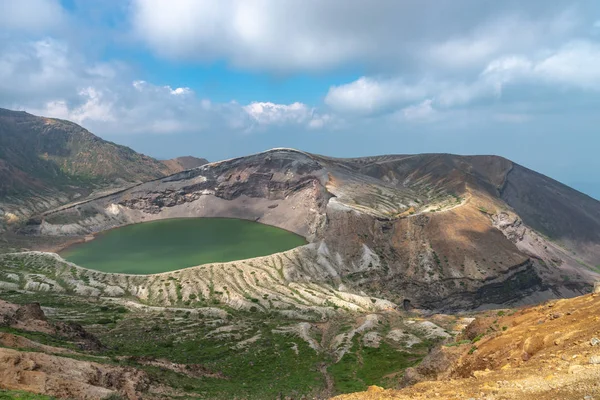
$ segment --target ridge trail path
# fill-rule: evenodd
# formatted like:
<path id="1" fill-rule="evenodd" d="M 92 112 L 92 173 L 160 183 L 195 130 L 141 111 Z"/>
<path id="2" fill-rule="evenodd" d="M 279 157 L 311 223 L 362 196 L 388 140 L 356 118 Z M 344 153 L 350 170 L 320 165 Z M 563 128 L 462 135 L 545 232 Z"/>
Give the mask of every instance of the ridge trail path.
<path id="1" fill-rule="evenodd" d="M 439 211 L 436 211 L 436 213 L 440 213 L 449 211 L 463 206 L 469 203 L 472 197 L 471 193 L 467 191 L 467 194 L 463 200 L 459 203 L 447 208 L 443 209 Z M 413 218 L 427 213 L 431 213 L 431 210 L 433 210 L 432 206 L 429 206 L 424 209 L 411 215 L 407 216 L 407 218 Z"/>

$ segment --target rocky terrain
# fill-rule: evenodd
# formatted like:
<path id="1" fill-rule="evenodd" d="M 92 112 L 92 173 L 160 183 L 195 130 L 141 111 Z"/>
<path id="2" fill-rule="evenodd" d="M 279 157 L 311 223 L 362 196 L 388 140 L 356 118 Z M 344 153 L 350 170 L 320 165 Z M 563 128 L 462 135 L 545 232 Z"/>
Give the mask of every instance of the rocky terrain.
<path id="1" fill-rule="evenodd" d="M 362 392 L 335 397 L 341 399 L 403 399 L 426 398 L 461 399 L 577 399 L 594 398 L 600 394 L 600 331 L 597 319 L 600 312 L 600 294 L 590 294 L 571 299 L 555 300 L 531 307 L 486 311 L 460 315 L 426 315 L 394 310 L 355 313 L 339 312 L 322 321 L 239 312 L 218 307 L 149 307 L 123 299 L 82 298 L 51 292 L 40 294 L 24 291 L 3 291 L 1 296 L 11 300 L 0 302 L 0 390 L 21 390 L 63 398 L 105 399 L 226 398 L 258 399 L 271 398 L 301 398 L 324 399 L 336 394 L 368 389 Z M 49 308 L 30 303 L 30 299 L 39 300 Z"/>
<path id="2" fill-rule="evenodd" d="M 430 154 L 338 159 L 290 149 L 275 149 L 249 156 L 212 163 L 187 157 L 161 162 L 100 139 L 74 124 L 0 109 L 0 355 L 0 389 L 38 393 L 62 398 L 116 399 L 203 398 L 213 399 L 328 398 L 337 394 L 365 391 L 370 384 L 402 391 L 387 391 L 376 387 L 348 398 L 410 398 L 418 396 L 453 398 L 551 398 L 550 389 L 561 390 L 564 399 L 596 395 L 596 352 L 598 297 L 588 294 L 600 276 L 600 202 L 501 157 Z M 280 253 L 245 260 L 207 264 L 158 274 L 134 275 L 107 273 L 86 269 L 62 259 L 56 252 L 70 244 L 94 239 L 94 235 L 112 228 L 153 220 L 185 217 L 227 217 L 251 220 L 289 230 L 306 238 L 309 244 Z M 531 309 L 518 307 L 546 302 Z"/>
<path id="3" fill-rule="evenodd" d="M 568 400 L 597 398 L 600 394 L 600 294 L 596 293 L 576 298 L 549 302 L 536 306 L 509 312 L 502 311 L 484 314 L 475 321 L 453 342 L 440 347 L 428 355 L 419 366 L 407 370 L 400 384 L 408 386 L 401 390 L 386 390 L 374 386 L 365 392 L 334 397 L 341 400 L 427 399 L 431 398 L 454 399 L 561 399 Z"/>
<path id="4" fill-rule="evenodd" d="M 447 311 L 532 302 L 558 297 L 570 297 L 587 292 L 598 275 L 600 237 L 600 202 L 500 157 L 435 155 L 373 157 L 361 159 L 334 159 L 287 149 L 275 149 L 260 154 L 209 164 L 44 214 L 42 219 L 30 221 L 22 232 L 32 237 L 63 238 L 65 243 L 122 225 L 164 218 L 185 217 L 230 217 L 250 219 L 289 230 L 308 238 L 310 245 L 275 256 L 233 263 L 244 283 L 265 308 L 278 308 L 263 298 L 265 294 L 250 276 L 260 273 L 252 268 L 274 265 L 282 272 L 285 284 L 314 285 L 354 295 L 384 299 L 401 306 Z M 192 275 L 182 283 L 182 291 L 207 293 L 206 284 L 214 267 L 204 266 L 181 272 Z M 240 299 L 244 291 L 228 284 L 229 295 L 223 295 L 221 300 L 233 307 L 246 307 Z M 145 289 L 131 292 L 143 299 L 150 298 L 172 304 L 173 295 L 150 293 Z M 572 221 L 583 221 L 577 230 L 572 229 Z"/>
<path id="5" fill-rule="evenodd" d="M 416 363 L 436 344 L 457 334 L 470 322 L 470 318 L 440 315 L 427 317 L 391 310 L 375 312 L 349 312 L 341 309 L 324 320 L 313 321 L 293 316 L 240 311 L 220 306 L 170 307 L 148 306 L 127 299 L 77 296 L 54 292 L 38 293 L 20 290 L 2 290 L 0 296 L 9 300 L 0 302 L 0 389 L 21 390 L 63 398 L 105 399 L 110 398 L 146 399 L 187 398 L 223 399 L 304 398 L 324 399 L 334 394 L 364 389 L 370 384 L 391 385 L 403 369 Z M 29 302 L 37 299 L 44 307 Z"/>
<path id="6" fill-rule="evenodd" d="M 94 196 L 112 188 L 126 187 L 132 184 L 158 178 L 203 164 L 206 160 L 187 157 L 164 161 L 160 161 L 135 152 L 129 148 L 105 141 L 72 122 L 50 118 L 39 117 L 23 112 L 0 109 L 0 231 L 7 225 L 20 223 L 30 215 L 42 212 L 66 203 L 83 199 L 90 195 Z"/>
<path id="7" fill-rule="evenodd" d="M 130 399 L 140 398 L 141 392 L 147 390 L 149 385 L 148 377 L 141 371 L 131 368 L 125 368 L 76 359 L 87 357 L 82 351 L 97 351 L 103 348 L 98 339 L 84 330 L 79 324 L 59 322 L 53 323 L 48 320 L 39 304 L 35 303 L 20 306 L 0 300 L 0 375 L 0 387 L 4 389 L 18 390 L 55 396 L 62 398 L 103 399 L 113 394 L 122 394 Z M 64 346 L 50 346 L 28 338 L 27 335 L 37 335 L 44 340 L 53 339 Z"/>
<path id="8" fill-rule="evenodd" d="M 167 160 L 162 160 L 161 162 L 166 165 L 169 170 L 173 173 L 198 167 L 207 164 L 208 160 L 202 158 L 198 158 L 190 156 L 185 156 Z"/>

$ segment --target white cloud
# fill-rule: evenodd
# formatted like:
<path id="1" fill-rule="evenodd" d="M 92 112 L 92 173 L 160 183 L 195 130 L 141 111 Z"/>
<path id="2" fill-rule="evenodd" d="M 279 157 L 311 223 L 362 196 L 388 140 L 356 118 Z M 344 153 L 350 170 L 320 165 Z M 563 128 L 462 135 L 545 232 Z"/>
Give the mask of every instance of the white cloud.
<path id="1" fill-rule="evenodd" d="M 536 64 L 533 70 L 534 74 L 550 82 L 555 82 L 570 85 L 574 85 L 586 89 L 600 89 L 600 44 L 583 41 L 577 41 L 565 45 L 556 52 L 541 60 Z"/>
<path id="2" fill-rule="evenodd" d="M 428 107 L 435 107 L 448 109 L 466 106 L 487 99 L 501 100 L 506 88 L 517 88 L 524 85 L 533 85 L 550 89 L 564 88 L 600 91 L 600 44 L 591 41 L 578 40 L 553 48 L 544 48 L 533 54 L 514 54 L 498 57 L 487 64 L 482 71 L 460 79 L 436 80 L 422 80 L 407 84 L 402 78 L 385 78 L 363 77 L 346 84 L 331 87 L 325 98 L 325 103 L 338 113 L 373 115 L 380 113 L 389 113 L 405 109 L 407 118 L 431 111 Z M 520 101 L 525 101 L 530 97 L 528 91 L 523 91 Z"/>
<path id="3" fill-rule="evenodd" d="M 500 85 L 511 83 L 533 83 L 551 85 L 560 85 L 589 90 L 600 90 L 600 44 L 589 41 L 580 40 L 567 43 L 555 49 L 546 49 L 534 55 L 513 55 L 500 58 L 491 62 L 483 72 L 482 76 Z"/>
<path id="4" fill-rule="evenodd" d="M 437 104 L 443 107 L 448 107 L 464 105 L 477 98 L 491 95 L 495 89 L 489 82 L 478 80 L 469 84 L 461 82 L 424 80 L 410 84 L 405 83 L 402 79 L 396 78 L 379 79 L 375 78 L 362 77 L 355 81 L 344 85 L 331 87 L 325 98 L 325 103 L 339 113 L 352 114 L 375 115 L 381 113 L 393 112 L 401 108 L 414 106 L 415 102 L 427 104 Z"/>
<path id="5" fill-rule="evenodd" d="M 24 109 L 34 114 L 70 120 L 82 125 L 98 134 L 165 134 L 220 131 L 239 132 L 249 132 L 258 127 L 266 128 L 272 126 L 301 126 L 313 129 L 322 127 L 328 120 L 329 116 L 319 114 L 312 108 L 298 102 L 287 105 L 268 102 L 254 102 L 247 105 L 241 105 L 236 102 L 216 103 L 200 98 L 188 87 L 173 88 L 167 85 L 157 85 L 141 80 L 136 80 L 128 84 L 116 76 L 113 80 L 96 79 L 79 80 L 88 84 L 74 93 L 65 92 L 57 93 L 48 101 L 31 101 L 12 106 L 13 108 Z"/>
<path id="6" fill-rule="evenodd" d="M 304 104 L 298 102 L 288 105 L 276 104 L 269 102 L 254 102 L 242 108 L 259 124 L 279 124 L 289 122 L 299 122 L 307 120 L 311 117 L 312 111 Z"/>
<path id="7" fill-rule="evenodd" d="M 331 118 L 327 115 L 320 115 L 314 108 L 310 108 L 305 104 L 297 102 L 288 105 L 282 104 L 277 104 L 270 102 L 254 102 L 242 107 L 249 117 L 259 125 L 277 125 L 296 124 L 305 125 L 314 129 L 322 128 Z"/>
<path id="8" fill-rule="evenodd" d="M 171 87 L 167 87 L 170 89 L 170 93 L 174 95 L 182 95 L 191 94 L 192 92 L 193 91 L 189 88 L 185 87 L 181 87 L 174 89 L 169 88 Z"/>
<path id="9" fill-rule="evenodd" d="M 56 100 L 50 101 L 40 108 L 31 108 L 27 110 L 33 113 L 41 115 L 68 120 L 80 124 L 90 121 L 101 122 L 115 122 L 115 117 L 113 114 L 113 104 L 103 100 L 103 95 L 91 86 L 80 91 L 79 95 L 82 100 L 81 104 L 70 107 L 66 100 Z"/>
<path id="10" fill-rule="evenodd" d="M 139 92 L 150 92 L 161 93 L 165 94 L 168 93 L 172 95 L 177 96 L 192 95 L 193 91 L 187 87 L 179 87 L 174 89 L 170 86 L 166 85 L 161 87 L 153 85 L 143 80 L 137 80 L 132 82 L 132 86 Z"/>
<path id="11" fill-rule="evenodd" d="M 436 112 L 432 106 L 432 99 L 427 99 L 419 104 L 410 106 L 403 109 L 402 112 L 403 117 L 408 120 L 430 120 L 435 116 Z"/>
<path id="12" fill-rule="evenodd" d="M 61 27 L 65 22 L 67 16 L 58 0 L 0 0 L 0 24 L 3 30 L 10 30 L 30 32 L 44 32 Z"/>
<path id="13" fill-rule="evenodd" d="M 371 114 L 376 113 L 395 107 L 400 104 L 410 102 L 426 96 L 430 91 L 430 83 L 426 82 L 416 85 L 408 85 L 404 83 L 402 79 L 380 79 L 368 77 L 362 77 L 351 83 L 338 86 L 332 86 L 329 90 L 325 98 L 325 103 L 337 111 L 342 112 Z"/>
<path id="14" fill-rule="evenodd" d="M 286 72 L 330 69 L 349 63 L 365 64 L 378 71 L 403 70 L 435 66 L 465 67 L 480 66 L 503 52 L 525 51 L 570 34 L 581 18 L 586 19 L 592 4 L 580 4 L 576 7 L 566 0 L 558 0 L 551 3 L 542 0 L 497 2 L 495 6 L 474 4 L 472 0 L 456 0 L 451 2 L 378 0 L 367 2 L 360 0 L 299 1 L 261 0 L 174 0 L 167 2 L 160 0 L 133 0 L 130 17 L 134 34 L 157 54 L 172 58 L 192 60 L 224 60 L 235 67 Z"/>
<path id="15" fill-rule="evenodd" d="M 223 0 L 218 2 L 203 0 L 177 0 L 166 2 L 159 0 L 135 0 L 133 4 L 133 26 L 138 36 L 160 54 L 177 58 L 208 59 L 217 59 L 225 56 L 235 65 L 253 68 L 267 67 L 282 70 L 293 68 L 321 69 L 325 65 L 332 65 L 343 59 L 348 59 L 357 43 L 351 38 L 336 37 L 323 41 L 319 32 L 311 30 L 313 14 L 307 16 L 306 5 L 298 3 L 286 3 L 261 0 L 238 1 L 234 0 Z"/>
<path id="16" fill-rule="evenodd" d="M 19 104 L 29 101 L 40 102 L 46 102 L 54 100 L 58 97 L 78 97 L 80 90 L 99 83 L 113 80 L 124 71 L 120 64 L 90 62 L 78 53 L 74 52 L 65 42 L 48 38 L 30 41 L 20 41 L 5 43 L 0 42 L 0 102 L 8 106 Z"/>
<path id="17" fill-rule="evenodd" d="M 567 9 L 542 19 L 534 19 L 516 14 L 502 15 L 498 18 L 492 19 L 474 27 L 471 31 L 462 32 L 457 36 L 431 45 L 424 49 L 425 60 L 438 66 L 457 68 L 479 68 L 500 55 L 510 53 L 532 51 L 547 43 L 567 37 L 577 28 L 579 16 L 571 8 Z"/>
<path id="18" fill-rule="evenodd" d="M 142 80 L 130 79 L 136 72 L 119 63 L 92 63 L 61 40 L 44 39 L 35 41 L 17 42 L 4 47 L 0 46 L 0 76 L 0 106 L 17 109 L 24 109 L 35 114 L 70 120 L 82 125 L 99 134 L 161 134 L 218 130 L 233 132 L 247 132 L 257 127 L 281 126 L 291 125 L 312 128 L 323 127 L 328 117 L 317 112 L 313 108 L 301 103 L 277 104 L 269 102 L 241 105 L 235 102 L 218 103 L 199 97 L 190 87 L 175 87 L 155 84 Z"/>
<path id="19" fill-rule="evenodd" d="M 372 121 L 386 114 L 398 115 L 404 121 L 429 121 L 484 103 L 488 108 L 503 102 L 508 89 L 531 84 L 593 90 L 600 89 L 600 46 L 590 35 L 589 28 L 593 23 L 582 8 L 570 8 L 570 3 L 560 0 L 541 10 L 537 0 L 526 3 L 508 0 L 500 7 L 475 7 L 470 0 L 455 0 L 454 4 L 436 3 L 436 13 L 412 1 L 376 0 L 375 6 L 360 0 L 301 1 L 255 0 L 174 0 L 168 3 L 161 0 L 133 0 L 130 21 L 137 37 L 158 54 L 171 57 L 204 61 L 219 59 L 241 68 L 289 73 L 368 64 L 373 76 L 364 76 L 344 84 L 331 86 L 323 98 L 324 106 L 292 102 L 281 104 L 266 101 L 241 104 L 234 102 L 214 102 L 188 87 L 139 80 L 135 69 L 118 62 L 97 62 L 82 50 L 76 51 L 72 42 L 45 37 L 34 41 L 0 41 L 0 103 L 5 106 L 20 107 L 73 120 L 99 133 L 163 133 L 223 130 L 246 132 L 255 129 L 332 129 L 352 126 L 343 122 Z M 519 120 L 509 112 L 496 112 L 498 120 Z M 58 6 L 59 13 L 65 15 L 56 1 L 28 0 Z M 525 103 L 529 94 L 525 91 L 518 94 Z M 472 6 L 469 13 L 464 12 L 466 3 Z M 514 115 L 529 115 L 521 110 Z M 8 4 L 0 0 L 0 9 Z"/>

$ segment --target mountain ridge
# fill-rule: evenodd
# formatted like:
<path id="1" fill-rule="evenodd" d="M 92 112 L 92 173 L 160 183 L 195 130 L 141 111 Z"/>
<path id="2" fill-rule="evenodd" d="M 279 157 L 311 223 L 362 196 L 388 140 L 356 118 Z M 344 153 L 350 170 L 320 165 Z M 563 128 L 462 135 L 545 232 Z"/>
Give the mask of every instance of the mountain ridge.
<path id="1" fill-rule="evenodd" d="M 523 392 L 517 384 L 522 372 L 536 374 L 547 360 L 556 360 L 555 351 L 585 352 L 594 321 L 579 306 L 598 308 L 597 295 L 550 303 L 515 313 L 503 310 L 557 298 L 569 298 L 588 293 L 600 276 L 600 202 L 500 156 L 465 156 L 446 154 L 394 155 L 341 159 L 281 147 L 252 155 L 214 162 L 184 158 L 171 162 L 178 168 L 191 168 L 114 187 L 95 187 L 77 197 L 66 191 L 44 192 L 44 179 L 29 184 L 27 195 L 16 199 L 13 210 L 28 210 L 0 239 L 0 293 L 9 317 L 0 320 L 0 340 L 10 361 L 3 379 L 8 388 L 64 396 L 84 389 L 101 399 L 110 393 L 135 398 L 195 397 L 220 398 L 330 397 L 336 394 L 366 390 L 368 385 L 391 387 L 428 379 L 444 379 L 442 368 L 451 366 L 455 380 L 447 385 L 423 382 L 398 393 L 377 388 L 347 398 L 413 395 L 423 387 L 431 394 L 460 390 L 476 396 L 488 387 L 486 373 L 512 382 L 510 388 L 497 387 L 516 398 Z M 127 225 L 165 218 L 235 217 L 275 226 L 304 236 L 309 243 L 286 251 L 249 259 L 204 264 L 155 274 L 129 275 L 87 269 L 63 259 L 56 251 L 72 244 L 92 240 L 97 233 Z M 41 341 L 21 326 L 49 326 L 34 319 L 25 325 L 13 325 L 18 305 L 38 302 L 50 312 L 44 318 L 39 305 L 25 306 L 34 315 L 53 324 L 73 320 L 102 343 L 102 349 L 73 352 L 74 340 L 54 332 Z M 577 359 L 576 365 L 554 364 L 586 372 L 582 379 L 569 379 L 584 386 L 595 379 Z M 137 387 L 123 386 L 121 380 L 96 378 L 130 373 Z M 585 329 L 574 346 L 561 346 L 572 339 L 569 327 Z M 40 375 L 57 385 L 38 385 Z M 39 377 L 25 385 L 19 376 Z M 72 369 L 89 371 L 73 379 Z"/>
<path id="2" fill-rule="evenodd" d="M 65 120 L 35 116 L 25 112 L 0 109 L 0 207 L 5 215 L 9 214 L 18 219 L 81 198 L 88 196 L 94 192 L 112 187 L 126 186 L 131 183 L 146 181 L 179 172 L 188 166 L 193 167 L 204 164 L 206 160 L 189 157 L 160 161 L 136 152 L 129 148 L 102 139 L 76 124 Z"/>
<path id="3" fill-rule="evenodd" d="M 331 270 L 329 278 L 356 294 L 362 292 L 400 304 L 406 301 L 417 307 L 435 309 L 458 309 L 533 300 L 540 297 L 569 297 L 587 292 L 599 275 L 594 266 L 600 264 L 596 231 L 600 218 L 592 218 L 584 232 L 569 231 L 569 222 L 599 214 L 600 203 L 546 177 L 542 177 L 503 158 L 442 155 L 387 156 L 340 160 L 289 149 L 275 149 L 249 156 L 216 162 L 139 185 L 77 206 L 63 209 L 28 227 L 30 234 L 66 239 L 91 234 L 126 224 L 165 218 L 188 217 L 228 217 L 248 219 L 276 226 L 305 236 L 312 245 L 299 258 L 316 260 L 315 267 Z M 569 200 L 549 203 L 551 207 L 532 211 L 526 199 L 545 198 L 550 190 Z M 537 223 L 564 235 L 548 239 L 534 228 Z M 509 188 L 510 196 L 502 195 L 503 187 Z M 231 302 L 239 307 L 246 307 L 236 299 Z M 524 197 L 514 194 L 515 187 Z"/>

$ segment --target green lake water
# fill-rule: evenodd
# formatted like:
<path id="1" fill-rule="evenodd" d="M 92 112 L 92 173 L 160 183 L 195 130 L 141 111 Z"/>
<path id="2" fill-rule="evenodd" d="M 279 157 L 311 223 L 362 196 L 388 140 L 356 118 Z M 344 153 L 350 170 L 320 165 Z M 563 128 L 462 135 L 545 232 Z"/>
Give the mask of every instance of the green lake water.
<path id="1" fill-rule="evenodd" d="M 114 273 L 143 274 L 159 273 L 208 263 L 232 261 L 262 256 L 284 251 L 306 244 L 306 240 L 301 236 L 282 229 L 247 220 L 223 218 L 188 218 L 162 220 L 130 225 L 114 229 L 98 234 L 94 240 L 71 246 L 59 253 L 63 258 L 85 268 Z"/>

